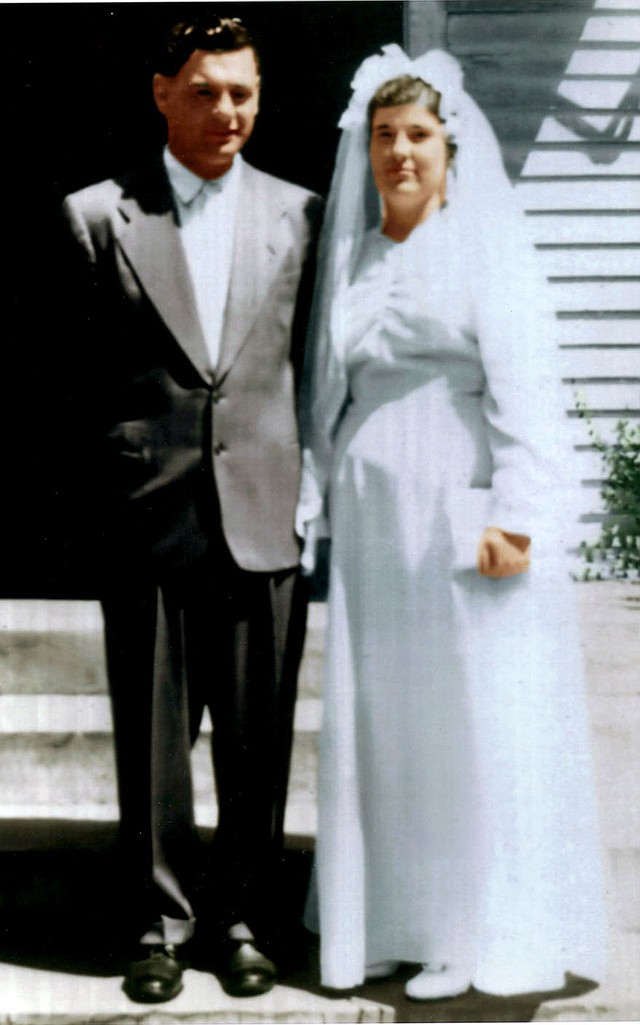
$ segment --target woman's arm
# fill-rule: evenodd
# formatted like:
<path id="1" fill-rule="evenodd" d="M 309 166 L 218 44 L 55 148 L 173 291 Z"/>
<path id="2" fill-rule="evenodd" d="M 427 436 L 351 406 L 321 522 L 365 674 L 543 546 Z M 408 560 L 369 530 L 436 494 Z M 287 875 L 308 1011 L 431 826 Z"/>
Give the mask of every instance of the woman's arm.
<path id="1" fill-rule="evenodd" d="M 480 211 L 474 236 L 473 267 L 475 326 L 486 382 L 483 406 L 493 464 L 492 491 L 494 500 L 489 523 L 497 525 L 483 535 L 479 552 L 479 571 L 491 576 L 507 576 L 527 568 L 528 558 L 524 555 L 533 536 L 536 551 L 557 543 L 569 515 L 568 469 L 571 464 L 567 422 L 562 401 L 555 321 L 547 283 L 537 265 L 522 215 L 511 209 Z"/>

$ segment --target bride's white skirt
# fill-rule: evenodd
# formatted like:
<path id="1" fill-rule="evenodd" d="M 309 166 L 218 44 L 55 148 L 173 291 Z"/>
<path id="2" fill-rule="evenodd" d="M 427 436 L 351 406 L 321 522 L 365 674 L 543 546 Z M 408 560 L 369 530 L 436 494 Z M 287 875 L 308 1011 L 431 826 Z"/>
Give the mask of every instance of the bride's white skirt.
<path id="1" fill-rule="evenodd" d="M 316 859 L 323 984 L 340 989 L 362 983 L 365 964 L 388 959 L 465 965 L 476 988 L 496 995 L 562 988 L 566 972 L 597 980 L 602 977 L 605 935 L 598 836 L 573 586 L 561 560 L 539 559 L 529 573 L 506 580 L 483 579 L 461 555 L 464 527 L 451 511 L 466 507 L 460 490 L 447 494 L 409 477 L 402 483 L 399 506 L 396 467 L 361 459 L 347 450 L 338 458 L 339 476 L 332 489 L 333 541 L 319 781 L 320 817 Z M 313 925 L 316 897 L 309 899 L 308 922 Z"/>

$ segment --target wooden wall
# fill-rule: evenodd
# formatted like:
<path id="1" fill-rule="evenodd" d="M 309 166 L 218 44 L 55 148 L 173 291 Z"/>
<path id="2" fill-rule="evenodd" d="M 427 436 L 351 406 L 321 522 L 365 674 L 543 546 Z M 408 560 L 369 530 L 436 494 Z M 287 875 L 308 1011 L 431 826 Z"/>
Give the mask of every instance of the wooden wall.
<path id="1" fill-rule="evenodd" d="M 406 4 L 405 45 L 413 57 L 434 45 L 452 52 L 464 66 L 466 86 L 491 120 L 502 146 L 506 167 L 520 194 L 555 302 L 563 381 L 575 448 L 575 472 L 581 486 L 581 515 L 574 532 L 574 544 L 597 537 L 603 516 L 600 494 L 602 462 L 576 409 L 576 394 L 581 395 L 601 437 L 612 440 L 618 419 L 640 421 L 640 0 L 419 0 Z"/>

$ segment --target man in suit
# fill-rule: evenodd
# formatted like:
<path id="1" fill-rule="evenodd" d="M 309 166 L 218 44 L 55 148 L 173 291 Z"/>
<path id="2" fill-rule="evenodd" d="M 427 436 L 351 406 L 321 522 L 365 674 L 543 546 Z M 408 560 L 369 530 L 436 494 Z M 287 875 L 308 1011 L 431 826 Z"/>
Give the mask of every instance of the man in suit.
<path id="1" fill-rule="evenodd" d="M 274 879 L 281 848 L 297 673 L 303 642 L 307 598 L 298 572 L 299 544 L 293 528 L 300 473 L 295 393 L 320 200 L 306 190 L 253 169 L 240 156 L 258 113 L 260 86 L 258 56 L 247 30 L 237 19 L 216 18 L 173 26 L 152 81 L 156 105 L 166 120 L 169 140 L 163 154 L 137 173 L 93 185 L 66 198 L 64 210 L 75 267 L 71 279 L 76 310 L 76 373 L 85 383 L 91 366 L 90 415 L 101 436 L 97 475 L 107 552 L 103 612 L 116 747 L 122 836 L 140 947 L 128 967 L 124 987 L 139 1002 L 167 1001 L 180 992 L 186 947 L 194 933 L 198 856 L 189 755 L 206 707 L 213 723 L 213 758 L 218 804 L 214 873 L 200 896 L 203 919 L 214 923 L 220 944 L 211 943 L 211 960 L 233 994 L 249 996 L 269 990 L 277 972 L 270 953 L 276 912 Z"/>

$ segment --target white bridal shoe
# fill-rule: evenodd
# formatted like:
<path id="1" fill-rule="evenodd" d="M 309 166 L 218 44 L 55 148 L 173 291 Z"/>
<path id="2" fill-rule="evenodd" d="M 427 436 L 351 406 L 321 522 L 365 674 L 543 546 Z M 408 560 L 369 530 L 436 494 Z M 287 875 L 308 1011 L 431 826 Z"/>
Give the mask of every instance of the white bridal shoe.
<path id="1" fill-rule="evenodd" d="M 405 992 L 408 997 L 415 1000 L 435 1000 L 453 997 L 463 994 L 469 989 L 471 982 L 468 972 L 463 969 L 445 965 L 437 966 L 425 965 L 420 973 L 405 984 Z"/>
<path id="2" fill-rule="evenodd" d="M 387 977 L 392 975 L 396 972 L 400 965 L 400 961 L 389 960 L 385 960 L 365 966 L 365 975 L 366 979 L 378 979 Z"/>

